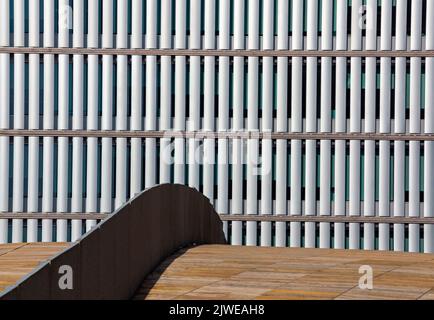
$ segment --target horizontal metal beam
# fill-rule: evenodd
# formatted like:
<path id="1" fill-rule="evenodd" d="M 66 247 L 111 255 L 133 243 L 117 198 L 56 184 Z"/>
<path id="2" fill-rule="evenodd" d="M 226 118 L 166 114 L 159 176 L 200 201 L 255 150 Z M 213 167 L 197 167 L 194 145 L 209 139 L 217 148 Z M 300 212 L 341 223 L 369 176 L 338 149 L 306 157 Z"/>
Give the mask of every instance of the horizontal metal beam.
<path id="1" fill-rule="evenodd" d="M 106 131 L 100 130 L 35 130 L 13 129 L 0 129 L 0 136 L 47 137 L 92 137 L 101 138 L 105 137 L 120 138 L 191 138 L 200 139 L 207 138 L 248 139 L 275 139 L 298 140 L 360 140 L 413 141 L 434 141 L 434 134 L 407 134 L 385 133 L 315 133 L 271 132 L 235 131 L 216 132 L 206 131 L 129 131 L 108 130 Z"/>
<path id="2" fill-rule="evenodd" d="M 418 217 L 417 218 L 411 217 L 377 217 L 355 216 L 299 216 L 277 215 L 239 215 L 221 214 L 220 217 L 222 221 L 246 221 L 269 222 L 317 222 L 340 223 L 380 223 L 403 224 L 434 224 L 434 218 Z"/>
<path id="3" fill-rule="evenodd" d="M 0 47 L 0 53 L 5 53 L 12 54 L 16 53 L 21 54 L 66 54 L 89 55 L 130 55 L 153 56 L 210 56 L 249 57 L 434 57 L 434 50 L 405 50 L 401 51 L 397 50 L 234 50 L 228 49 L 224 50 L 206 49 L 208 50 L 196 49 L 130 49 L 108 48 L 57 48 L 27 47 Z"/>
<path id="4" fill-rule="evenodd" d="M 434 217 L 385 217 L 345 216 L 301 216 L 279 215 L 243 215 L 219 214 L 221 221 L 246 221 L 269 222 L 318 222 L 341 223 L 380 223 L 403 224 L 434 224 Z M 59 219 L 72 220 L 103 220 L 110 216 L 110 214 L 102 213 L 57 213 L 53 212 L 49 213 L 16 213 L 8 212 L 6 213 L 0 213 L 0 219 L 51 219 L 55 220 Z"/>
<path id="5" fill-rule="evenodd" d="M 33 213 L 25 213 L 5 212 L 0 214 L 0 219 L 44 219 L 63 220 L 61 219 L 68 220 L 103 220 L 107 218 L 110 214 L 98 213 L 58 213 L 54 212 L 46 213 L 41 212 Z"/>

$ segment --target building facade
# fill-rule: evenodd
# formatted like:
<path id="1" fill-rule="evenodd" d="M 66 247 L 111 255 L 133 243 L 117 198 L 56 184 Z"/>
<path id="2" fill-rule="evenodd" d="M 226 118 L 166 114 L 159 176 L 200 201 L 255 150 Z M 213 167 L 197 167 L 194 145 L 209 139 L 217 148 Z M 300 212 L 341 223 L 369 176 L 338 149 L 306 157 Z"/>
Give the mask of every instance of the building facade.
<path id="1" fill-rule="evenodd" d="M 367 249 L 425 252 L 434 252 L 434 141 L 434 64 L 434 1 L 427 0 L 135 0 L 0 0 L 0 212 L 9 213 L 7 218 L 0 219 L 0 242 L 43 241 L 73 241 L 96 224 L 95 220 L 37 219 L 37 213 L 110 213 L 142 190 L 164 182 L 186 184 L 204 193 L 223 217 L 227 239 L 233 244 L 276 246 Z M 36 213 L 31 219 L 13 218 L 13 213 Z"/>

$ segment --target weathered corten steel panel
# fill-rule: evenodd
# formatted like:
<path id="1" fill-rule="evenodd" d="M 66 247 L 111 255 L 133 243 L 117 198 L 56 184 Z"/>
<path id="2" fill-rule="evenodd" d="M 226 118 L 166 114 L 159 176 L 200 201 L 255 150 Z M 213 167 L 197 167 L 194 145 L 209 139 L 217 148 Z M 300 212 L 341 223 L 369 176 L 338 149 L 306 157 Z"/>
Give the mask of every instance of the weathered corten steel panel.
<path id="1" fill-rule="evenodd" d="M 199 192 L 186 186 L 166 184 L 152 188 L 141 193 L 81 238 L 72 246 L 50 260 L 26 278 L 0 296 L 1 299 L 124 299 L 131 298 L 146 276 L 166 258 L 182 247 L 193 244 L 221 244 L 225 243 L 221 220 L 207 198 Z M 72 271 L 73 288 L 60 289 L 59 280 L 64 274 L 58 271 L 63 266 L 70 266 Z"/>

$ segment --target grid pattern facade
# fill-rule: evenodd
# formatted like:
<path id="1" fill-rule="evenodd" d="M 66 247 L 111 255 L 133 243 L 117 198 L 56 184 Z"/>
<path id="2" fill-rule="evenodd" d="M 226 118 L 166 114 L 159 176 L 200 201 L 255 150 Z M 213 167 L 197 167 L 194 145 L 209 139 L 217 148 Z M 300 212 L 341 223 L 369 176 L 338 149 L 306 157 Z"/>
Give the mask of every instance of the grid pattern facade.
<path id="1" fill-rule="evenodd" d="M 69 54 L 0 53 L 0 129 L 59 130 L 150 131 L 262 132 L 262 139 L 212 138 L 161 138 L 0 136 L 0 212 L 110 213 L 142 190 L 163 183 L 187 184 L 206 194 L 220 214 L 239 215 L 434 217 L 434 141 L 270 139 L 268 133 L 332 133 L 434 134 L 434 57 L 398 57 L 400 51 L 434 50 L 434 1 L 426 0 L 308 0 L 43 0 L 0 0 L 0 47 L 231 50 L 301 50 L 318 52 L 318 57 L 165 56 Z M 233 244 L 375 249 L 420 252 L 434 252 L 434 226 L 430 224 L 343 223 L 231 221 L 224 224 L 227 239 Z M 73 241 L 95 225 L 94 221 L 0 219 L 0 242 L 41 241 Z M 320 52 L 329 50 L 346 52 L 371 51 L 394 51 L 397 57 L 323 57 Z"/>

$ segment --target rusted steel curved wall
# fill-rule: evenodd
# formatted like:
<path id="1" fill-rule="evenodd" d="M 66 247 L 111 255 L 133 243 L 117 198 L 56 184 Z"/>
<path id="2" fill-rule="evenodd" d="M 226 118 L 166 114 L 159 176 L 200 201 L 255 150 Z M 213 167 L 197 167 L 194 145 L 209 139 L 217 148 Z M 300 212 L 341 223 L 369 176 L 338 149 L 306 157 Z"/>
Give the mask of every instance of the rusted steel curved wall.
<path id="1" fill-rule="evenodd" d="M 4 293 L 1 299 L 127 299 L 131 297 L 144 278 L 165 258 L 184 246 L 195 243 L 200 244 L 220 244 L 225 242 L 221 221 L 208 199 L 199 192 L 183 185 L 161 185 L 145 191 L 133 199 L 66 250 L 45 263 L 15 286 Z M 70 266 L 72 270 L 73 288 L 61 290 L 58 284 L 63 274 L 59 272 L 60 266 Z"/>

